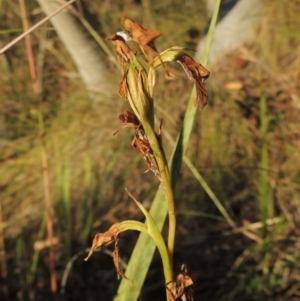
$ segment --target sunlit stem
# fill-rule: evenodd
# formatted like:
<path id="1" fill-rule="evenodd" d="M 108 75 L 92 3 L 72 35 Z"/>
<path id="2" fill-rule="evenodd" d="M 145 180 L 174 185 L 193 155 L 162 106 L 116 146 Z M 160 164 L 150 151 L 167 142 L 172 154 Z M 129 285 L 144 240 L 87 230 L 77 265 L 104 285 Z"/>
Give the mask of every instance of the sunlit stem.
<path id="1" fill-rule="evenodd" d="M 134 230 L 145 233 L 151 236 L 154 242 L 157 247 L 160 254 L 162 260 L 165 279 L 169 282 L 173 279 L 171 263 L 170 263 L 168 251 L 166 248 L 165 243 L 161 234 L 155 226 L 154 225 L 155 229 L 153 232 L 153 228 L 152 226 L 152 231 L 149 231 L 149 227 L 143 223 L 133 220 L 127 220 L 118 224 L 119 233 L 130 230 Z"/>
<path id="2" fill-rule="evenodd" d="M 175 204 L 173 192 L 171 184 L 170 176 L 166 158 L 163 150 L 159 142 L 155 133 L 150 124 L 141 120 L 146 134 L 156 159 L 160 173 L 161 180 L 162 184 L 165 194 L 168 206 L 169 227 L 168 240 L 168 251 L 171 265 L 172 267 L 175 239 L 176 225 Z"/>
<path id="3" fill-rule="evenodd" d="M 127 76 L 128 96 L 129 103 L 142 124 L 158 165 L 163 189 L 165 193 L 168 206 L 169 225 L 168 244 L 168 251 L 170 263 L 172 268 L 175 239 L 176 226 L 175 205 L 174 198 L 167 161 L 163 150 L 157 138 L 154 128 L 154 108 L 152 96 L 153 90 L 153 86 L 155 82 L 155 76 L 152 72 L 152 77 L 150 81 L 144 69 L 137 60 L 135 60 L 129 64 Z M 174 280 L 172 279 L 166 279 L 167 282 Z"/>

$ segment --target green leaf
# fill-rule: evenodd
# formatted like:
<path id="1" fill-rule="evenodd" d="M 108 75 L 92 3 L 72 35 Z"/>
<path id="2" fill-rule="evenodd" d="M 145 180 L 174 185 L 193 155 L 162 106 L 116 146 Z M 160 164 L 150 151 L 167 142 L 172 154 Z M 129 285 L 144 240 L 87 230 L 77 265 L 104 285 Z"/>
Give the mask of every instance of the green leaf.
<path id="1" fill-rule="evenodd" d="M 160 59 L 158 55 L 153 61 L 152 67 L 156 68 L 161 65 L 161 62 L 165 62 L 176 61 L 178 57 L 184 54 L 183 50 L 186 48 L 178 46 L 174 46 L 160 53 Z"/>

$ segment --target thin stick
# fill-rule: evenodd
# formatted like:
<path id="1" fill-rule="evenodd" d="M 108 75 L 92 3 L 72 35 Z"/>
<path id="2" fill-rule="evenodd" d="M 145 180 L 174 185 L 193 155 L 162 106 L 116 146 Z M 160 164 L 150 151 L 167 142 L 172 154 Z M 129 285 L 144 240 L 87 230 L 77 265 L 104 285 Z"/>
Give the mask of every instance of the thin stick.
<path id="1" fill-rule="evenodd" d="M 19 36 L 0 50 L 0 54 L 2 54 L 12 46 L 18 42 L 37 28 L 50 19 L 61 11 L 68 6 L 76 1 L 77 0 L 70 0 L 70 1 L 66 3 L 48 16 L 43 19 Z"/>
<path id="2" fill-rule="evenodd" d="M 51 203 L 50 192 L 50 184 L 48 163 L 47 156 L 44 139 L 44 125 L 42 113 L 38 107 L 38 122 L 39 134 L 41 145 L 41 152 L 42 166 L 43 180 L 44 188 L 45 204 L 47 211 L 47 230 L 48 238 L 51 242 L 53 239 L 53 208 Z M 37 75 L 30 35 L 28 33 L 25 37 L 25 42 L 29 66 L 32 83 L 33 91 L 34 98 L 36 101 L 37 106 L 40 107 L 40 92 L 38 86 L 37 79 Z M 52 293 L 57 293 L 57 284 L 55 268 L 55 257 L 54 248 L 52 244 L 49 249 L 49 262 L 51 289 Z M 19 0 L 20 7 L 23 26 L 25 32 L 30 33 L 27 17 L 25 4 L 25 0 Z"/>
<path id="3" fill-rule="evenodd" d="M 31 41 L 30 35 L 26 35 L 25 39 L 25 43 L 27 55 L 32 83 L 34 97 L 36 101 L 37 102 L 39 98 L 39 91 L 37 83 L 37 75 L 35 66 L 34 57 Z M 29 22 L 28 24 L 26 9 L 24 0 L 19 0 L 19 2 L 21 13 L 23 28 L 26 32 L 29 27 Z"/>

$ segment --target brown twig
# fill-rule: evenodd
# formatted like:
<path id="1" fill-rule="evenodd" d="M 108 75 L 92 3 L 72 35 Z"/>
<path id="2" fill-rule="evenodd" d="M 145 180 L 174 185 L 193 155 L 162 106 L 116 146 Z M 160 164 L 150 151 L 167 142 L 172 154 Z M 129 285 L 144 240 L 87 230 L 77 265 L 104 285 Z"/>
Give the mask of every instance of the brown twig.
<path id="1" fill-rule="evenodd" d="M 52 216 L 53 210 L 51 202 L 50 193 L 50 186 L 48 162 L 46 149 L 44 143 L 44 128 L 42 114 L 39 109 L 38 118 L 39 134 L 41 145 L 41 156 L 42 164 L 43 182 L 44 188 L 45 204 L 47 212 L 47 230 L 48 240 L 53 241 L 53 221 Z M 27 54 L 30 72 L 32 82 L 33 94 L 34 98 L 36 101 L 37 105 L 39 105 L 40 95 L 38 86 L 36 69 L 30 35 L 28 33 L 25 37 L 26 50 Z M 55 269 L 55 257 L 53 244 L 49 246 L 49 263 L 51 283 L 51 289 L 52 293 L 57 293 L 57 283 Z M 21 11 L 21 16 L 24 30 L 29 33 L 28 30 L 29 26 L 27 18 L 26 9 L 24 0 L 19 0 L 19 3 Z"/>
<path id="2" fill-rule="evenodd" d="M 70 1 L 66 3 L 48 16 L 43 19 L 33 26 L 27 30 L 22 34 L 8 44 L 0 50 L 0 54 L 4 53 L 7 50 L 12 46 L 18 42 L 26 36 L 32 32 L 37 28 L 50 19 L 61 11 L 68 6 L 76 1 L 77 0 L 70 0 Z"/>

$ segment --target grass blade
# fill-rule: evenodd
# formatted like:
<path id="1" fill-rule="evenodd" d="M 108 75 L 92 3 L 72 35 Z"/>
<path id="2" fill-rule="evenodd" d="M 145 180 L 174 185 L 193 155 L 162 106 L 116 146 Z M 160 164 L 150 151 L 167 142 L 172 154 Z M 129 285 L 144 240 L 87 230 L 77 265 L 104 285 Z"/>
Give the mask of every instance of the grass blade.
<path id="1" fill-rule="evenodd" d="M 261 124 L 260 129 L 262 141 L 261 150 L 261 164 L 260 185 L 259 190 L 261 210 L 261 221 L 263 225 L 262 232 L 262 237 L 265 239 L 267 236 L 267 226 L 266 221 L 268 218 L 268 179 L 268 160 L 267 137 L 267 129 L 268 125 L 267 116 L 267 102 L 264 90 L 263 89 L 260 101 L 260 116 Z"/>
<path id="2" fill-rule="evenodd" d="M 259 187 L 259 198 L 261 210 L 262 235 L 263 241 L 262 250 L 264 254 L 263 256 L 262 267 L 263 274 L 266 276 L 270 273 L 270 265 L 269 267 L 271 253 L 270 252 L 270 237 L 268 234 L 268 228 L 267 221 L 271 214 L 272 214 L 273 208 L 271 207 L 269 194 L 268 179 L 268 148 L 267 139 L 268 127 L 267 104 L 267 100 L 265 92 L 264 87 L 262 87 L 260 102 L 260 119 L 261 123 L 260 127 L 261 141 L 261 167 Z"/>
<path id="3" fill-rule="evenodd" d="M 235 223 L 229 215 L 224 207 L 220 201 L 210 187 L 202 176 L 193 164 L 188 157 L 184 156 L 183 160 L 190 170 L 194 176 L 208 195 L 209 196 L 224 218 L 231 227 L 235 227 Z"/>

